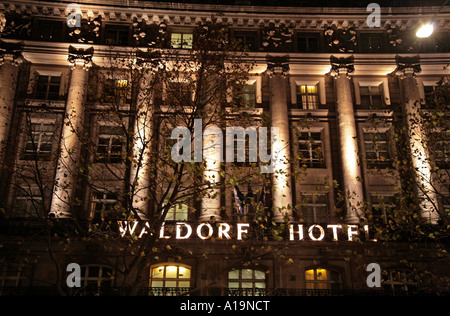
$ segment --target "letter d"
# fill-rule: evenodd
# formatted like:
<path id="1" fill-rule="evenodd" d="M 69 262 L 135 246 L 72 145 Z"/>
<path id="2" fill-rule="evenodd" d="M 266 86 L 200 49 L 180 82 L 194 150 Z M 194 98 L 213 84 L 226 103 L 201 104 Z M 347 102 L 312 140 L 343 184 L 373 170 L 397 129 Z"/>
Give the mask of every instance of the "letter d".
<path id="1" fill-rule="evenodd" d="M 81 270 L 80 266 L 76 263 L 71 263 L 67 265 L 66 271 L 69 272 L 73 272 L 68 275 L 66 282 L 67 286 L 71 288 L 76 287 L 81 287 L 81 282 L 80 277 L 81 279 Z"/>

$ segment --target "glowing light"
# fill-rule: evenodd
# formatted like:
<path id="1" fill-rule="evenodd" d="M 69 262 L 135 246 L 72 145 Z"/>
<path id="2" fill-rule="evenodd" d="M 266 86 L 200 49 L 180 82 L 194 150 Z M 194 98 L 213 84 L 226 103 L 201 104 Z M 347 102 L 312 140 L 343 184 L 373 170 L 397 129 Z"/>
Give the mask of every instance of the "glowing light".
<path id="1" fill-rule="evenodd" d="M 419 38 L 426 38 L 432 35 L 432 34 L 434 30 L 433 24 L 431 22 L 423 25 L 417 30 L 416 35 Z"/>

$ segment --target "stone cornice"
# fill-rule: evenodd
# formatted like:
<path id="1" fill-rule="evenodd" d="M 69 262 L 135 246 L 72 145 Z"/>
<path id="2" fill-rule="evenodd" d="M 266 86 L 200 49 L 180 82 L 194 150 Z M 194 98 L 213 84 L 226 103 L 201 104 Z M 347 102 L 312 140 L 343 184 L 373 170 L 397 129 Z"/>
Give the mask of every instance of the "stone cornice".
<path id="1" fill-rule="evenodd" d="M 139 22 L 144 21 L 149 24 L 158 24 L 164 21 L 171 27 L 191 27 L 211 20 L 213 12 L 220 13 L 216 18 L 227 25 L 239 28 L 253 28 L 268 27 L 272 24 L 276 26 L 284 25 L 294 29 L 321 29 L 335 25 L 338 29 L 352 26 L 361 29 L 370 29 L 366 23 L 368 12 L 363 8 L 290 8 L 227 6 L 216 5 L 168 4 L 153 2 L 128 1 L 129 5 L 124 1 L 108 1 L 103 4 L 93 4 L 93 1 L 78 1 L 84 19 L 100 16 L 105 23 L 120 23 L 131 22 L 135 20 Z M 58 18 L 65 19 L 68 14 L 66 9 L 69 2 L 51 2 L 39 1 L 7 0 L 0 3 L 0 11 L 8 13 L 13 12 L 51 18 Z M 435 7 L 418 8 L 381 8 L 381 29 L 393 25 L 401 29 L 407 29 L 417 26 L 423 19 L 432 17 L 439 8 Z M 443 10 L 436 19 L 439 29 L 450 29 L 450 13 Z"/>

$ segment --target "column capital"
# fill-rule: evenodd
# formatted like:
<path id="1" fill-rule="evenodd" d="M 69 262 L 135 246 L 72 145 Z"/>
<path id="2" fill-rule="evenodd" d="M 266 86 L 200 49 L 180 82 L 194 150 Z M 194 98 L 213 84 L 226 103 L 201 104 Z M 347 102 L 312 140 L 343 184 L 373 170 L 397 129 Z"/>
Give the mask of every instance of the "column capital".
<path id="1" fill-rule="evenodd" d="M 331 75 L 335 77 L 336 78 L 338 78 L 343 75 L 348 76 L 350 73 L 354 72 L 354 57 L 353 55 L 348 57 L 337 57 L 333 55 L 330 57 L 331 71 Z"/>
<path id="2" fill-rule="evenodd" d="M 85 48 L 87 49 L 81 48 L 77 48 L 71 45 L 68 50 L 68 61 L 72 69 L 73 69 L 78 66 L 84 68 L 82 69 L 88 70 L 92 65 L 92 60 L 94 52 L 94 48 L 93 47 Z"/>
<path id="3" fill-rule="evenodd" d="M 0 66 L 4 64 L 5 61 L 8 61 L 14 65 L 19 65 L 23 60 L 22 52 L 23 50 L 23 43 L 21 42 L 7 42 L 0 40 Z"/>
<path id="4" fill-rule="evenodd" d="M 267 70 L 270 76 L 280 74 L 284 77 L 286 76 L 289 71 L 289 58 L 286 54 L 286 56 L 272 56 L 268 55 L 266 58 L 267 64 Z"/>
<path id="5" fill-rule="evenodd" d="M 419 55 L 413 56 L 407 56 L 403 57 L 398 55 L 396 57 L 396 62 L 397 68 L 396 66 L 395 72 L 396 74 L 401 76 L 402 77 L 409 75 L 415 76 L 416 74 L 421 72 L 420 57 Z"/>

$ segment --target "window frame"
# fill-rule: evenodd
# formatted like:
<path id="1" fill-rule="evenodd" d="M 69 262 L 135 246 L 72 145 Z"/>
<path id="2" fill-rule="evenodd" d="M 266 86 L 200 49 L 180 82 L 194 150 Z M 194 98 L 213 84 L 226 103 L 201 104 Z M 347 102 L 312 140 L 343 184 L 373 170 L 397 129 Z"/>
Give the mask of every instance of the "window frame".
<path id="1" fill-rule="evenodd" d="M 321 38 L 320 33 L 310 32 L 306 33 L 300 32 L 296 34 L 296 48 L 297 52 L 302 53 L 319 53 L 320 51 L 320 40 Z M 300 49 L 300 39 L 305 39 L 306 45 L 306 49 L 304 50 Z M 311 47 L 310 39 L 312 39 L 317 40 L 315 46 L 312 50 Z"/>
<path id="2" fill-rule="evenodd" d="M 362 139 L 364 151 L 364 158 L 365 164 L 367 169 L 392 169 L 395 157 L 395 153 L 393 151 L 391 143 L 391 133 L 389 128 L 375 130 L 373 129 L 363 129 L 362 134 Z M 375 135 L 386 135 L 386 140 L 375 140 L 371 135 L 370 139 L 366 139 L 366 134 Z M 380 142 L 386 145 L 386 151 L 379 151 L 379 146 Z M 388 154 L 386 158 L 384 159 L 381 158 L 380 152 L 384 152 Z M 371 158 L 368 158 L 368 153 L 375 153 L 375 159 Z M 367 144 L 372 144 L 373 150 L 369 151 L 367 149 Z M 375 161 L 369 161 L 373 159 Z"/>
<path id="3" fill-rule="evenodd" d="M 305 288 L 308 290 L 327 290 L 342 289 L 343 287 L 342 275 L 340 271 L 333 269 L 329 269 L 321 267 L 312 267 L 306 269 L 304 274 L 305 278 Z M 318 280 L 318 270 L 325 270 L 327 273 L 327 280 Z M 328 277 L 329 273 L 336 273 L 338 277 L 338 280 L 330 280 Z M 307 272 L 313 270 L 313 279 L 308 279 Z M 333 285 L 337 285 L 337 287 L 333 289 Z M 320 288 L 320 287 L 324 286 L 325 284 L 325 288 Z M 312 287 L 307 286 L 311 285 Z M 317 288 L 317 284 L 318 286 L 319 288 Z"/>
<path id="4" fill-rule="evenodd" d="M 96 148 L 95 155 L 95 163 L 118 164 L 123 163 L 124 145 L 124 140 L 125 136 L 123 135 L 122 126 L 116 126 L 108 124 L 103 123 L 99 123 L 98 127 Z M 116 133 L 106 133 L 102 132 L 102 128 L 108 128 L 120 130 Z M 106 148 L 107 153 L 105 157 L 103 157 L 104 153 L 99 151 L 99 148 Z M 100 144 L 101 140 L 107 140 L 107 145 L 105 146 Z M 112 150 L 119 146 L 120 141 L 120 153 Z"/>
<path id="5" fill-rule="evenodd" d="M 173 263 L 167 262 L 165 263 L 161 263 L 155 264 L 150 267 L 149 282 L 149 289 L 151 295 L 160 296 L 160 295 L 165 296 L 178 295 L 187 293 L 190 289 L 193 281 L 192 272 L 192 268 L 191 266 L 179 263 Z M 176 277 L 167 277 L 167 267 L 176 267 Z M 189 277 L 185 278 L 180 278 L 180 268 L 182 268 L 189 272 Z M 153 270 L 163 268 L 163 277 L 155 277 Z M 175 286 L 167 286 L 167 282 L 174 282 Z M 155 286 L 155 282 L 162 282 L 161 285 L 163 286 Z M 181 282 L 185 282 L 181 285 L 188 285 L 186 286 L 180 286 Z"/>
<path id="6" fill-rule="evenodd" d="M 310 169 L 326 169 L 326 161 L 324 152 L 325 152 L 323 136 L 323 129 L 317 130 L 313 130 L 300 130 L 297 134 L 297 150 L 299 154 L 304 152 L 308 152 L 308 157 L 300 157 L 299 162 L 299 167 L 302 168 L 305 164 Z M 321 158 L 316 158 L 314 157 L 317 147 L 315 150 L 314 148 L 317 144 L 321 149 Z M 311 134 L 318 134 L 320 135 L 319 139 L 313 139 Z M 301 144 L 308 146 L 307 151 L 301 148 Z M 309 135 L 307 139 L 302 139 L 303 134 Z"/>
<path id="7" fill-rule="evenodd" d="M 35 89 L 34 98 L 38 100 L 52 101 L 56 101 L 60 99 L 60 92 L 62 84 L 62 78 L 61 74 L 57 75 L 51 74 L 42 74 L 38 73 L 37 76 Z M 59 78 L 59 83 L 52 82 L 52 78 Z M 57 92 L 51 92 L 52 87 L 57 87 Z M 43 82 L 42 78 L 47 77 L 46 82 Z M 42 93 L 41 90 L 45 90 L 45 93 Z"/>
<path id="8" fill-rule="evenodd" d="M 53 152 L 54 142 L 54 136 L 56 132 L 57 128 L 55 119 L 25 118 L 24 126 L 25 125 L 24 131 L 27 133 L 23 135 L 23 148 L 20 154 L 19 160 L 23 160 L 27 161 L 32 160 L 49 161 Z M 49 136 L 49 141 L 45 144 L 50 147 L 48 151 L 42 151 L 41 148 L 43 144 L 42 139 L 45 136 Z M 49 132 L 47 131 L 42 131 L 42 125 L 49 125 L 53 126 L 53 130 Z M 40 130 L 38 133 L 33 130 L 33 125 L 40 125 Z M 33 138 L 36 133 L 38 136 L 38 145 L 34 142 Z M 32 151 L 26 149 L 28 144 L 31 144 L 32 148 Z M 50 133 L 50 135 L 46 135 L 46 133 Z"/>
<path id="9" fill-rule="evenodd" d="M 252 296 L 265 295 L 266 290 L 267 286 L 267 276 L 266 272 L 260 269 L 248 268 L 244 268 L 240 269 L 236 269 L 228 271 L 227 280 L 228 289 L 231 294 L 237 293 L 244 296 Z M 245 278 L 245 275 L 243 275 L 243 271 L 251 271 L 251 278 Z M 238 272 L 238 278 L 230 278 L 230 274 Z M 264 278 L 256 278 L 256 272 L 259 272 Z M 239 285 L 239 287 L 229 286 L 234 283 Z M 263 284 L 263 287 L 257 287 L 257 284 Z M 250 282 L 251 286 L 242 286 L 245 284 L 249 284 Z"/>
<path id="10" fill-rule="evenodd" d="M 302 218 L 308 223 L 315 223 L 313 224 L 322 223 L 328 223 L 330 218 L 329 205 L 329 193 L 324 191 L 318 192 L 301 192 L 300 196 L 301 202 Z M 311 219 L 305 215 L 304 207 L 312 207 L 313 211 L 313 218 Z M 323 208 L 325 213 L 321 217 L 318 213 L 320 212 L 318 210 Z M 318 203 L 319 197 L 323 198 L 325 202 L 323 203 Z M 307 203 L 308 200 L 304 200 L 307 196 L 311 198 L 311 203 Z M 318 218 L 324 218 L 324 221 L 320 221 Z"/>
<path id="11" fill-rule="evenodd" d="M 117 213 L 119 213 L 115 210 L 115 206 L 119 204 L 119 192 L 113 190 L 103 189 L 94 189 L 91 193 L 90 205 L 91 205 L 90 213 L 90 217 L 94 220 L 107 219 L 112 219 L 110 218 L 117 219 Z M 106 196 L 114 194 L 116 198 L 109 198 Z M 102 196 L 101 198 L 95 197 L 96 194 L 101 194 Z M 97 205 L 101 205 L 101 209 L 97 210 Z"/>
<path id="12" fill-rule="evenodd" d="M 194 41 L 194 31 L 190 29 L 191 30 L 181 30 L 175 29 L 170 32 L 169 45 L 171 49 L 185 49 L 190 50 L 188 49 L 193 49 Z M 175 39 L 173 39 L 173 35 L 174 35 L 176 34 L 180 35 L 180 39 L 179 40 Z M 186 35 L 190 35 L 190 39 L 185 40 L 184 38 Z M 180 42 L 178 44 L 174 44 L 174 41 Z"/>

